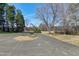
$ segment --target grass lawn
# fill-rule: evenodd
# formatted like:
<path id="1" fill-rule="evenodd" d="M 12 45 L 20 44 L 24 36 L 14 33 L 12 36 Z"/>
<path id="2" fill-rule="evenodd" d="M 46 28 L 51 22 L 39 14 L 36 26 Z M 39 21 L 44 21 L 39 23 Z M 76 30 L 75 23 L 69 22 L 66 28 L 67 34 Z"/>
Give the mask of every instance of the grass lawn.
<path id="1" fill-rule="evenodd" d="M 79 46 L 79 35 L 69 35 L 57 34 L 49 34 L 46 32 L 41 33 L 51 37 L 55 38 L 59 40 L 73 44 Z"/>

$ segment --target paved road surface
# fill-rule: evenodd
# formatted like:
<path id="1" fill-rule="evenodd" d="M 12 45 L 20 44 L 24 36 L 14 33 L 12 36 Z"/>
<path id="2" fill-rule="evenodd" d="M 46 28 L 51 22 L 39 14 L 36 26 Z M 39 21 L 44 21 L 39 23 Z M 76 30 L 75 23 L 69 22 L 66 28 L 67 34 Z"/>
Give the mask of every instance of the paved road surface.
<path id="1" fill-rule="evenodd" d="M 73 56 L 77 55 L 75 56 L 79 55 L 79 47 L 73 45 L 63 42 L 60 41 L 53 38 L 53 39 L 47 36 L 41 34 L 37 35 L 39 36 L 39 38 L 35 40 L 27 42 L 18 42 L 12 38 L 10 39 L 0 39 L 0 56 L 72 56 L 75 55 Z"/>

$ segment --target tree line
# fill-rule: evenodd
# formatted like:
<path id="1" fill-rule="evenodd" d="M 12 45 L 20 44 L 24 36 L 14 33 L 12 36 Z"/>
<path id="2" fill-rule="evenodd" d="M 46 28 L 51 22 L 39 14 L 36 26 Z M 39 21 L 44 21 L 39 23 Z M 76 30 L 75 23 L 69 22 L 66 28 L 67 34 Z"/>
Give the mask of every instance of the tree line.
<path id="1" fill-rule="evenodd" d="M 64 3 L 48 3 L 50 4 L 45 4 L 40 7 L 37 8 L 36 13 L 36 18 L 40 19 L 43 23 L 39 25 L 41 26 L 38 26 L 42 29 L 46 28 L 49 33 L 51 33 L 51 30 L 55 32 L 56 33 L 69 34 L 78 34 L 79 32 L 79 3 L 69 3 L 71 4 L 66 3 L 62 4 Z"/>
<path id="2" fill-rule="evenodd" d="M 15 9 L 17 8 L 13 5 L 10 5 L 6 3 L 0 3 L 0 31 L 3 32 L 1 31 L 12 32 L 22 32 L 24 30 L 25 24 L 23 15 L 20 9 Z"/>

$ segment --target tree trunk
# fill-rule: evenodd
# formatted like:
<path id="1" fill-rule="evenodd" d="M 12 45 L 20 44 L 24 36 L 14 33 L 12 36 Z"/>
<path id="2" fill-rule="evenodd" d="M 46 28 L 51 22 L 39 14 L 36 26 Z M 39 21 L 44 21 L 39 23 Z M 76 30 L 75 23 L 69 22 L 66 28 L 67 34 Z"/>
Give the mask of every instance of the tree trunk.
<path id="1" fill-rule="evenodd" d="M 15 23 L 11 22 L 11 31 L 14 31 L 14 24 Z"/>
<path id="2" fill-rule="evenodd" d="M 47 30 L 49 33 L 50 35 L 51 33 L 51 31 L 49 26 L 47 24 Z"/>

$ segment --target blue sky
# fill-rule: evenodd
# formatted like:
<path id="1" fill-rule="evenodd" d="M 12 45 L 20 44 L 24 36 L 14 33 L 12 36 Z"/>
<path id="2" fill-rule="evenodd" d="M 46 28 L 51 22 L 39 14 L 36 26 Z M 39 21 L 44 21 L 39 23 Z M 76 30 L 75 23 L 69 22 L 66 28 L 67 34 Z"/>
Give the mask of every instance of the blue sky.
<path id="1" fill-rule="evenodd" d="M 15 9 L 20 9 L 21 10 L 23 15 L 24 15 L 25 20 L 25 22 L 27 18 L 30 25 L 30 23 L 31 23 L 37 26 L 42 22 L 37 19 L 35 19 L 35 16 L 36 8 L 40 6 L 41 5 L 43 4 L 41 4 L 29 3 L 13 3 L 10 5 L 13 5 L 17 8 Z"/>

